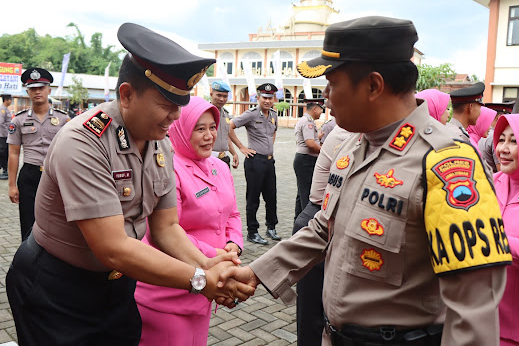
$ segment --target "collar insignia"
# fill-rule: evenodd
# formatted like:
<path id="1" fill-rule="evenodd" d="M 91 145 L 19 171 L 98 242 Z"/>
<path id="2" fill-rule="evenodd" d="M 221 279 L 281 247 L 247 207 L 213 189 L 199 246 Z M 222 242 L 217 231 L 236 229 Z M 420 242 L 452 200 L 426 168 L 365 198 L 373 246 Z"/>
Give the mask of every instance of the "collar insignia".
<path id="1" fill-rule="evenodd" d="M 130 148 L 130 143 L 128 138 L 128 134 L 126 128 L 120 126 L 116 129 L 116 133 L 120 150 L 126 150 Z"/>
<path id="2" fill-rule="evenodd" d="M 388 188 L 393 188 L 398 185 L 403 185 L 403 181 L 395 179 L 393 176 L 394 171 L 395 170 L 391 169 L 385 174 L 373 173 L 376 178 L 377 183 L 382 186 Z"/>

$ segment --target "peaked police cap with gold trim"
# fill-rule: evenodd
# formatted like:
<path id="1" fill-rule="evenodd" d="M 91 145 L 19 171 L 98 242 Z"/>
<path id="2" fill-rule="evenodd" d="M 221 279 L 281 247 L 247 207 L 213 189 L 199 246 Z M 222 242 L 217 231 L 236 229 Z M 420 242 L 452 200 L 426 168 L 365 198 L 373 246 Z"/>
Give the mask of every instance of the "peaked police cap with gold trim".
<path id="1" fill-rule="evenodd" d="M 35 67 L 32 67 L 25 70 L 21 76 L 21 80 L 27 88 L 38 87 L 49 85 L 53 82 L 53 77 L 50 72 L 44 69 Z"/>
<path id="2" fill-rule="evenodd" d="M 118 39 L 124 47 L 131 55 L 132 60 L 155 85 L 162 95 L 173 103 L 182 106 L 189 104 L 191 90 L 203 76 L 207 70 L 216 60 L 197 56 L 190 53 L 178 44 L 167 38 L 157 33 L 139 25 L 131 23 L 123 23 L 118 31 Z"/>
<path id="3" fill-rule="evenodd" d="M 485 84 L 481 82 L 478 82 L 473 85 L 469 87 L 455 90 L 450 93 L 451 100 L 452 104 L 457 104 L 478 103 L 484 105 L 482 102 L 482 99 L 485 88 Z"/>
<path id="4" fill-rule="evenodd" d="M 320 57 L 300 63 L 297 68 L 302 77 L 315 78 L 330 72 L 347 61 L 372 62 L 404 62 L 410 60 L 414 53 L 414 43 L 419 39 L 412 21 L 378 16 L 369 16 L 332 24 L 326 29 L 322 52 Z"/>

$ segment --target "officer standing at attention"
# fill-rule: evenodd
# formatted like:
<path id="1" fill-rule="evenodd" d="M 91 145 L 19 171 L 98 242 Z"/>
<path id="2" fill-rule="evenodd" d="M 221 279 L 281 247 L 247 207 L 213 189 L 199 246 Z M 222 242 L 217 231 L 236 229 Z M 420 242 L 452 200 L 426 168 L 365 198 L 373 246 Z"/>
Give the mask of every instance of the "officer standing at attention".
<path id="1" fill-rule="evenodd" d="M 29 68 L 21 75 L 21 80 L 26 86 L 28 95 L 31 101 L 31 108 L 17 113 L 9 125 L 7 142 L 9 146 L 9 158 L 8 162 L 9 180 L 9 197 L 12 203 L 19 203 L 21 234 L 22 241 L 26 239 L 29 234 L 35 220 L 34 213 L 34 206 L 37 188 L 44 168 L 44 161 L 50 144 L 57 132 L 70 120 L 65 112 L 51 107 L 47 101 L 51 91 L 50 85 L 53 81 L 53 77 L 47 70 L 40 68 Z M 23 165 L 16 180 L 18 172 L 20 151 L 23 145 Z"/>
<path id="2" fill-rule="evenodd" d="M 296 124 L 295 129 L 296 144 L 297 148 L 293 164 L 297 182 L 297 195 L 295 205 L 295 213 L 294 222 L 298 216 L 308 203 L 312 181 L 312 177 L 315 164 L 321 148 L 318 136 L 318 131 L 314 120 L 319 119 L 324 109 L 324 99 L 304 99 L 307 104 L 306 111 Z"/>
<path id="3" fill-rule="evenodd" d="M 76 117 L 58 133 L 50 146 L 36 200 L 36 220 L 32 232 L 16 253 L 6 278 L 6 288 L 16 327 L 19 345 L 139 345 L 141 330 L 141 320 L 134 298 L 136 280 L 155 285 L 185 289 L 194 294 L 201 293 L 210 300 L 220 294 L 238 300 L 245 300 L 255 290 L 240 283 L 220 290 L 216 288 L 218 274 L 230 261 L 212 266 L 222 260 L 234 259 L 238 264 L 237 253 L 229 253 L 208 259 L 194 246 L 178 223 L 175 182 L 170 140 L 165 138 L 170 126 L 180 115 L 180 107 L 189 103 L 191 90 L 215 60 L 194 56 L 172 41 L 139 25 L 126 23 L 119 28 L 118 39 L 128 52 L 121 65 L 116 89 L 117 99 L 100 105 Z M 148 222 L 153 241 L 162 252 L 140 241 L 146 232 Z"/>
<path id="4" fill-rule="evenodd" d="M 230 152 L 233 157 L 233 168 L 237 168 L 239 164 L 239 158 L 229 137 L 230 122 L 232 118 L 229 113 L 224 107 L 228 99 L 228 94 L 231 90 L 228 84 L 222 81 L 214 81 L 211 85 L 212 90 L 210 94 L 211 98 L 211 103 L 219 109 L 221 117 L 217 131 L 217 137 L 213 149 L 213 156 L 217 157 L 226 163 L 230 167 L 230 159 L 226 152 Z"/>
<path id="5" fill-rule="evenodd" d="M 456 90 L 450 93 L 453 114 L 451 120 L 445 125 L 449 128 L 460 131 L 463 135 L 463 139 L 470 143 L 470 137 L 466 129 L 470 125 L 475 125 L 481 112 L 481 106 L 485 106 L 482 102 L 483 93 L 485 89 L 485 83 L 479 82 L 470 87 Z"/>
<path id="6" fill-rule="evenodd" d="M 12 118 L 10 110 L 8 108 L 12 102 L 12 96 L 9 94 L 1 94 L 2 102 L 4 102 L 0 106 L 0 168 L 2 169 L 2 173 L 0 175 L 0 180 L 8 180 L 8 143 L 7 145 L 8 128 Z"/>
<path id="7" fill-rule="evenodd" d="M 323 145 L 327 137 L 330 133 L 335 127 L 336 126 L 336 122 L 335 117 L 332 116 L 330 120 L 329 118 L 322 126 L 319 132 L 319 137 L 321 145 Z"/>
<path id="8" fill-rule="evenodd" d="M 419 71 L 411 60 L 418 37 L 412 21 L 383 17 L 371 16 L 333 24 L 326 29 L 322 56 L 297 65 L 299 73 L 310 79 L 325 74 L 328 83 L 323 93 L 327 107 L 336 118 L 338 126 L 355 133 L 341 144 L 332 163 L 321 209 L 308 224 L 289 239 L 278 244 L 247 267 L 230 267 L 221 275 L 222 284 L 229 276 L 254 286 L 262 283 L 275 298 L 280 297 L 283 302 L 293 302 L 296 296 L 291 287 L 315 264 L 325 259 L 323 298 L 326 325 L 322 345 L 357 346 L 409 345 L 446 346 L 499 346 L 499 318 L 497 308 L 505 288 L 507 264 L 511 262 L 510 249 L 491 179 L 487 177 L 484 166 L 475 149 L 467 143 L 454 139 L 445 127 L 429 115 L 427 104 L 413 96 Z"/>
<path id="9" fill-rule="evenodd" d="M 256 215 L 260 202 L 260 193 L 265 199 L 267 235 L 274 240 L 281 240 L 274 228 L 278 222 L 277 215 L 277 197 L 275 165 L 273 154 L 273 149 L 277 128 L 277 113 L 272 108 L 277 90 L 276 86 L 270 83 L 264 83 L 257 88 L 258 98 L 258 106 L 246 111 L 238 117 L 231 120 L 229 136 L 233 142 L 246 157 L 244 163 L 245 176 L 247 185 L 246 190 L 246 214 L 248 234 L 246 239 L 251 242 L 265 245 L 269 243 L 258 234 L 259 225 Z M 247 127 L 248 147 L 244 146 L 236 136 L 234 129 L 243 126 Z"/>

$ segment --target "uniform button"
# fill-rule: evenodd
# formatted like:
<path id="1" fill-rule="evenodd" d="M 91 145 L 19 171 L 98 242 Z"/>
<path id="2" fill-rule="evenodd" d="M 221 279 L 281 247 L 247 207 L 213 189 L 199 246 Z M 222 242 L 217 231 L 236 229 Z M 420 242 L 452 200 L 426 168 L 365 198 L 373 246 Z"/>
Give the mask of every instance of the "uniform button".
<path id="1" fill-rule="evenodd" d="M 430 127 L 428 127 L 424 130 L 424 134 L 428 134 L 427 135 L 432 133 L 433 131 L 434 130 Z"/>
<path id="2" fill-rule="evenodd" d="M 212 191 L 216 191 L 217 189 L 214 185 L 212 188 Z"/>
<path id="3" fill-rule="evenodd" d="M 216 229 L 216 234 L 219 235 L 221 234 L 221 230 L 219 228 L 217 231 Z"/>

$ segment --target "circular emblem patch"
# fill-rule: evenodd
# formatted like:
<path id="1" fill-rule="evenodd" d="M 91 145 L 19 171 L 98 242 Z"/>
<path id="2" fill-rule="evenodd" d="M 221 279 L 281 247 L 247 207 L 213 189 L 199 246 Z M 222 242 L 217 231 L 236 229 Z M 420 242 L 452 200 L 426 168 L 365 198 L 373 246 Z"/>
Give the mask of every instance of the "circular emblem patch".
<path id="1" fill-rule="evenodd" d="M 8 132 L 9 134 L 13 134 L 16 130 L 16 125 L 14 123 L 10 123 L 8 127 Z"/>
<path id="2" fill-rule="evenodd" d="M 348 156 L 343 156 L 345 157 L 341 157 L 336 163 L 336 167 L 339 169 L 344 169 L 348 167 L 349 166 L 349 162 L 350 160 Z"/>
<path id="3" fill-rule="evenodd" d="M 380 253 L 379 253 L 373 249 L 365 249 L 360 256 L 361 259 L 364 267 L 368 268 L 370 271 L 379 270 L 381 270 L 380 269 L 384 262 Z"/>

